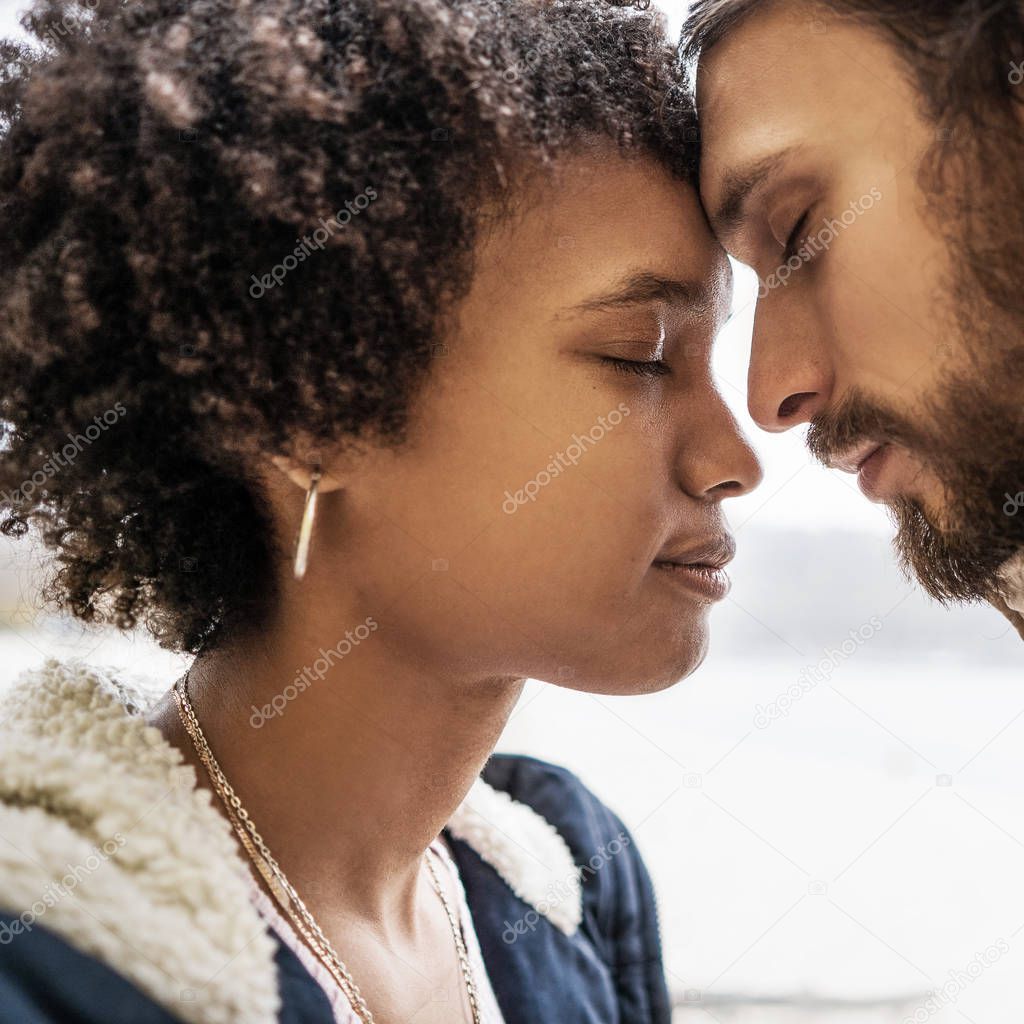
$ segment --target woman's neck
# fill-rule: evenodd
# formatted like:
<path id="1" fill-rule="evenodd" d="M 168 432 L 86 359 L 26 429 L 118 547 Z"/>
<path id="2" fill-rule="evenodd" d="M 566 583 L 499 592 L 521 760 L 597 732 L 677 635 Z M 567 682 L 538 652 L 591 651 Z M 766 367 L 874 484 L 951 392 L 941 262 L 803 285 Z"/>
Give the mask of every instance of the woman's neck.
<path id="1" fill-rule="evenodd" d="M 329 649 L 308 643 L 308 631 L 273 636 L 197 659 L 188 676 L 188 692 L 201 728 L 219 764 L 288 879 L 314 909 L 399 927 L 412 919 L 421 857 L 465 796 L 492 751 L 523 687 L 523 678 L 455 681 L 396 659 L 379 637 L 358 628 L 349 630 L 349 640 Z M 211 785 L 168 693 L 147 718 L 196 768 L 200 785 Z"/>

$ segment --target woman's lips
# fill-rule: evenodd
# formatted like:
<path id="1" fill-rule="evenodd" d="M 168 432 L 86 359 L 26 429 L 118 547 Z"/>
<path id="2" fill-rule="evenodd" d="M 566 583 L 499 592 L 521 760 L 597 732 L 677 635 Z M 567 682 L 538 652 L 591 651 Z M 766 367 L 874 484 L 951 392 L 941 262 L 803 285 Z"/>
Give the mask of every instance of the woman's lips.
<path id="1" fill-rule="evenodd" d="M 665 573 L 670 580 L 703 598 L 712 601 L 722 601 L 727 595 L 731 587 L 731 580 L 724 569 L 710 565 L 684 565 L 671 562 L 660 561 L 654 563 L 655 568 Z"/>
<path id="2" fill-rule="evenodd" d="M 676 546 L 664 552 L 662 557 L 654 561 L 654 567 L 664 573 L 672 582 L 707 600 L 720 602 L 728 593 L 732 583 L 724 568 L 734 558 L 736 547 L 734 538 L 726 530 L 718 534 L 684 546 Z"/>

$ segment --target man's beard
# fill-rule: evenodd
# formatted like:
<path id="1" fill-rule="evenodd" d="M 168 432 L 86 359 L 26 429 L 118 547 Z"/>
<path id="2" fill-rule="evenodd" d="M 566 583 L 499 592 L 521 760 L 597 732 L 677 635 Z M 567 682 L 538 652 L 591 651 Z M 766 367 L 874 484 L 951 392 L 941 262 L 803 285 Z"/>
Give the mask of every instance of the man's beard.
<path id="1" fill-rule="evenodd" d="M 966 349 L 974 354 L 969 368 L 947 374 L 924 410 L 912 421 L 856 392 L 812 421 L 806 440 L 813 456 L 823 461 L 869 439 L 903 446 L 943 484 L 946 505 L 933 517 L 917 499 L 902 497 L 886 502 L 897 529 L 895 548 L 903 570 L 916 578 L 930 595 L 943 602 L 989 600 L 1000 592 L 999 567 L 1024 548 L 1024 507 L 1015 507 L 1014 498 L 1024 490 L 1024 343 L 996 357 L 976 326 L 964 340 Z"/>

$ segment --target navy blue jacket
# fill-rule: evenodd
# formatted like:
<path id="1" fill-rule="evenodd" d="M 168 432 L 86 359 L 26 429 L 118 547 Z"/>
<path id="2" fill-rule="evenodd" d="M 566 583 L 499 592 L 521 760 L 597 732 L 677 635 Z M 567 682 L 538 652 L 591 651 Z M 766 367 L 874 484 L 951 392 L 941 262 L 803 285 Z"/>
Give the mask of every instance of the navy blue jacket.
<path id="1" fill-rule="evenodd" d="M 663 971 L 656 910 L 650 879 L 633 840 L 621 821 L 569 771 L 529 757 L 494 754 L 483 771 L 484 781 L 537 811 L 561 833 L 581 868 L 621 834 L 628 838 L 616 856 L 599 858 L 600 869 L 583 872 L 583 921 L 576 933 L 568 937 L 542 915 L 530 914 L 530 928 L 516 933 L 514 923 L 522 921 L 531 908 L 514 894 L 502 878 L 467 844 L 446 834 L 455 854 L 490 980 L 507 1024 L 669 1024 L 671 1012 Z M 0 1023 L 30 1024 L 177 1024 L 177 1019 L 109 967 L 80 952 L 40 924 L 0 946 Z M 280 1024 L 333 1024 L 333 1015 L 325 994 L 287 946 L 279 941 L 276 956 L 282 1005 Z M 0 913 L 0 922 L 11 924 L 15 915 Z"/>

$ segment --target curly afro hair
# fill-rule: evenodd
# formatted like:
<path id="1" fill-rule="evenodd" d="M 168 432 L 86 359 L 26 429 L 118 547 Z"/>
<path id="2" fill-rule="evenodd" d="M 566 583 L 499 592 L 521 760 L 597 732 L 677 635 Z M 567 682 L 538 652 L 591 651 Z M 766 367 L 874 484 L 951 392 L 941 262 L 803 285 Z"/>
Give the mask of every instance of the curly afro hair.
<path id="1" fill-rule="evenodd" d="M 15 537 L 35 527 L 56 557 L 44 596 L 84 620 L 147 627 L 165 648 L 195 653 L 264 621 L 275 600 L 273 524 L 255 472 L 255 456 L 290 455 L 364 439 L 400 446 L 413 389 L 424 380 L 446 311 L 467 291 L 482 204 L 514 205 L 513 167 L 542 167 L 564 149 L 599 136 L 651 155 L 678 176 L 692 181 L 694 124 L 688 91 L 659 16 L 638 7 L 583 0 L 39 0 L 23 23 L 39 43 L 0 42 L 0 233 L 4 240 L 0 295 L 0 529 Z"/>

